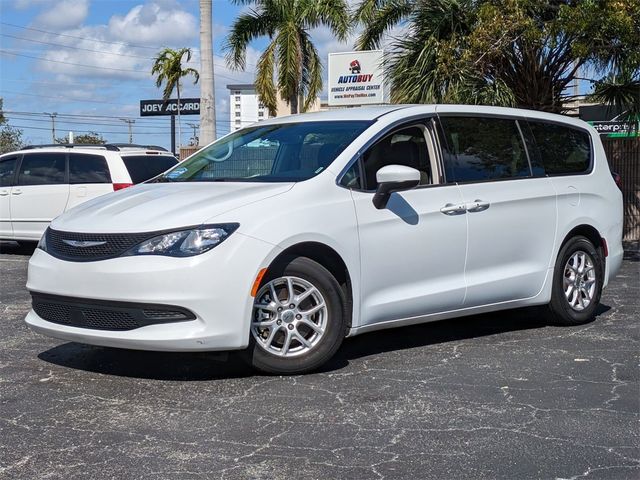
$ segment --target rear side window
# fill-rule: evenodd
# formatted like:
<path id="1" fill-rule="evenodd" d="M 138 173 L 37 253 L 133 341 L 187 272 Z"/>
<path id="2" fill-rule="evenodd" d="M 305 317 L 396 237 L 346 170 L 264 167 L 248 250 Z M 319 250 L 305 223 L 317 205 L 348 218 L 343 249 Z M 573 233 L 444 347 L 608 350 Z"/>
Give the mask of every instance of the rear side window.
<path id="1" fill-rule="evenodd" d="M 12 183 L 17 162 L 17 157 L 13 157 L 0 160 L 0 187 L 10 186 Z"/>
<path id="2" fill-rule="evenodd" d="M 106 160 L 103 156 L 86 154 L 70 154 L 69 159 L 69 184 L 84 184 L 111 183 L 111 177 Z"/>
<path id="3" fill-rule="evenodd" d="M 510 119 L 475 117 L 441 117 L 440 120 L 444 133 L 447 150 L 444 156 L 444 164 L 447 181 L 464 182 L 514 178 L 531 176 L 527 154 L 517 125 L 515 120 Z"/>
<path id="4" fill-rule="evenodd" d="M 174 166 L 178 163 L 177 158 L 167 155 L 134 155 L 130 156 L 121 156 L 133 182 L 135 184 L 145 181 L 156 176 Z"/>
<path id="5" fill-rule="evenodd" d="M 21 164 L 18 180 L 18 185 L 40 185 L 65 184 L 65 173 L 66 153 L 33 153 L 24 155 Z"/>
<path id="6" fill-rule="evenodd" d="M 583 173 L 589 171 L 591 164 L 591 150 L 590 135 L 586 132 L 581 130 L 563 126 L 557 124 L 529 121 L 530 129 L 535 140 L 540 161 L 547 175 L 557 175 Z"/>

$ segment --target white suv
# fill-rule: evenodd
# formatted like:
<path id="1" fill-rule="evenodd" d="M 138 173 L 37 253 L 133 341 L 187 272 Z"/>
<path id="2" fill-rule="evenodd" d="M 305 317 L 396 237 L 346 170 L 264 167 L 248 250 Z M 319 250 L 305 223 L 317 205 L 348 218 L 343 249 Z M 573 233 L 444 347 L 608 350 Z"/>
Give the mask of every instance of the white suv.
<path id="1" fill-rule="evenodd" d="M 36 331 L 62 339 L 104 346 L 169 351 L 244 350 L 254 366 L 267 372 L 298 373 L 318 368 L 336 352 L 345 337 L 380 329 L 529 305 L 547 305 L 555 322 L 574 325 L 592 319 L 603 289 L 622 263 L 622 194 L 613 181 L 597 131 L 580 120 L 532 111 L 473 106 L 394 106 L 339 110 L 272 119 L 229 134 L 150 182 L 88 202 L 54 220 L 30 261 L 27 285 L 34 305 L 25 320 Z"/>
<path id="2" fill-rule="evenodd" d="M 145 181 L 175 166 L 178 162 L 174 156 L 160 147 L 122 144 L 108 144 L 101 146 L 69 145 L 49 145 L 30 147 L 0 156 L 0 240 L 38 241 L 53 218 L 73 207 L 96 197 Z"/>

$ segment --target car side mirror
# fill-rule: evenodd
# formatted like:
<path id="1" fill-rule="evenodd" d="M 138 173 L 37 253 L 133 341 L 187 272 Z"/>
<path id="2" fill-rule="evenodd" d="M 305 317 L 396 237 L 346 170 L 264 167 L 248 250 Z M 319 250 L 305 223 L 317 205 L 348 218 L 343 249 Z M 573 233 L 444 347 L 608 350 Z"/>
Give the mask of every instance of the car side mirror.
<path id="1" fill-rule="evenodd" d="M 397 165 L 388 165 L 379 169 L 376 174 L 376 179 L 378 183 L 378 187 L 373 199 L 373 204 L 377 209 L 381 209 L 385 208 L 390 197 L 391 193 L 413 189 L 420 184 L 420 172 L 413 168 L 407 166 Z"/>

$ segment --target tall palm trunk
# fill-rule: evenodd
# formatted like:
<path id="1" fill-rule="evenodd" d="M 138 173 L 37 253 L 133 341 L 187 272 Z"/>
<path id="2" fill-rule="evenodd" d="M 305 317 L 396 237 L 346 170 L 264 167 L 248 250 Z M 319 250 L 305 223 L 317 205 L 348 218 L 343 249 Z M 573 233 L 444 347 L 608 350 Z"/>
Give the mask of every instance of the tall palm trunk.
<path id="1" fill-rule="evenodd" d="M 212 36 L 212 0 L 200 0 L 200 45 L 201 67 L 200 71 L 202 78 L 200 85 L 200 128 L 199 145 L 202 146 L 209 144 L 216 139 L 216 130 L 215 93 Z"/>
<path id="2" fill-rule="evenodd" d="M 291 114 L 295 114 L 299 113 L 298 108 L 298 97 L 297 93 L 290 96 L 289 101 Z"/>

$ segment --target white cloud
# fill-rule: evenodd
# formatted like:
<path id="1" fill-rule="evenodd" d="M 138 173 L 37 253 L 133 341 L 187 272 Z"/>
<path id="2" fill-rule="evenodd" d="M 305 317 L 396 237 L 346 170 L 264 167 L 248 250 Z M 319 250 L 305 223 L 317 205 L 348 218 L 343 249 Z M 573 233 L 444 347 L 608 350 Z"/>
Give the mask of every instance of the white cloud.
<path id="1" fill-rule="evenodd" d="M 172 2 L 154 1 L 135 6 L 124 16 L 115 15 L 110 18 L 108 26 L 110 34 L 114 37 L 126 42 L 156 45 L 165 45 L 192 40 L 199 35 L 199 23 L 195 17 Z"/>
<path id="2" fill-rule="evenodd" d="M 89 9 L 89 4 L 88 0 L 63 0 L 56 2 L 36 18 L 34 23 L 39 26 L 55 29 L 64 29 L 76 27 L 82 24 L 88 15 Z"/>
<path id="3" fill-rule="evenodd" d="M 39 5 L 50 2 L 52 0 L 15 0 L 13 6 L 16 10 L 23 10 Z"/>

